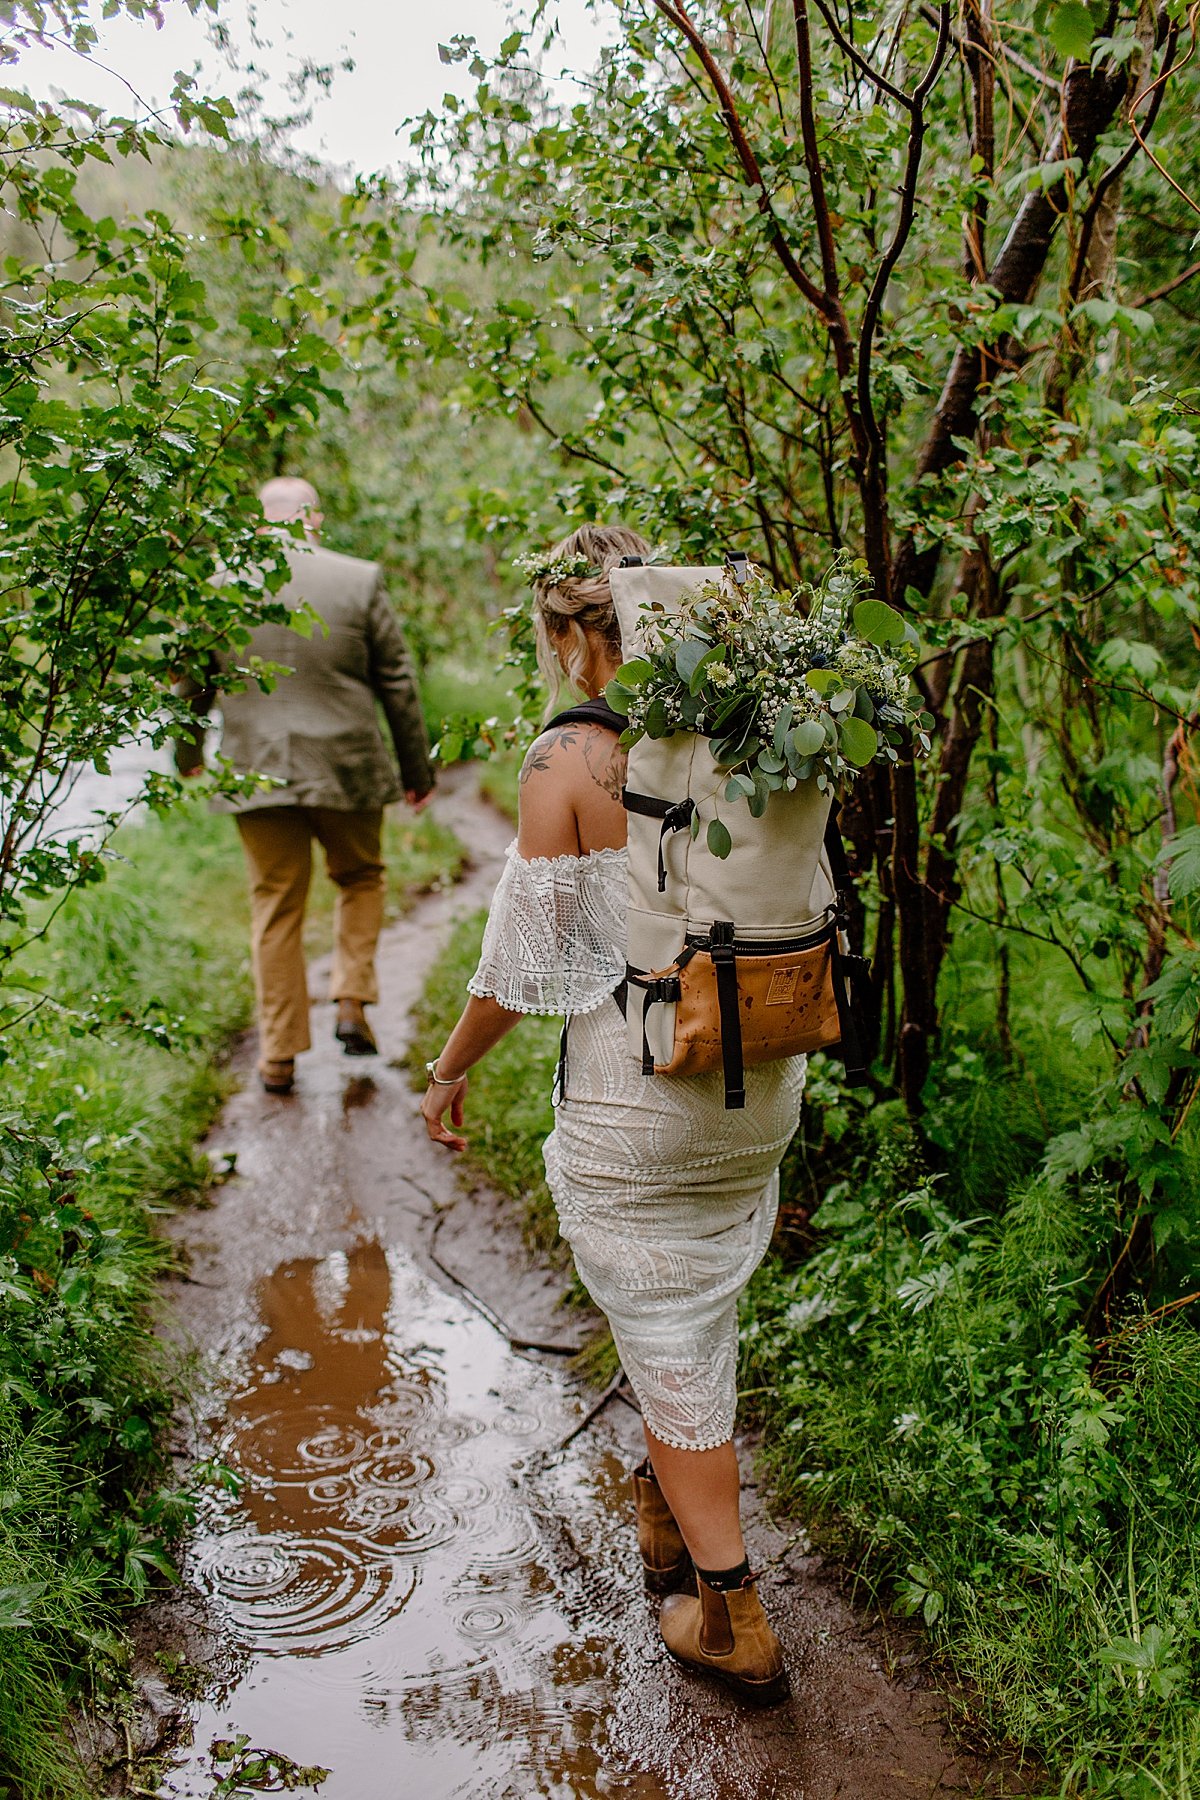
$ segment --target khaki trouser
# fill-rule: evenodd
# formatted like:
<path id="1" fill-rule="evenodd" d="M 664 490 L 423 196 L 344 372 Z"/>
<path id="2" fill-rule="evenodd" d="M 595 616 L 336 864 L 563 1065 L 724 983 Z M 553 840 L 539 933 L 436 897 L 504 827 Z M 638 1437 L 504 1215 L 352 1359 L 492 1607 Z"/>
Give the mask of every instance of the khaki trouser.
<path id="1" fill-rule="evenodd" d="M 328 872 L 337 887 L 330 999 L 378 1000 L 374 956 L 384 914 L 385 876 L 381 853 L 382 810 L 356 811 L 281 806 L 255 810 L 236 816 L 250 877 L 252 910 L 252 957 L 257 998 L 261 1060 L 287 1060 L 310 1047 L 309 1007 L 303 939 L 304 914 L 311 873 L 311 843 L 314 836 L 324 849 Z"/>

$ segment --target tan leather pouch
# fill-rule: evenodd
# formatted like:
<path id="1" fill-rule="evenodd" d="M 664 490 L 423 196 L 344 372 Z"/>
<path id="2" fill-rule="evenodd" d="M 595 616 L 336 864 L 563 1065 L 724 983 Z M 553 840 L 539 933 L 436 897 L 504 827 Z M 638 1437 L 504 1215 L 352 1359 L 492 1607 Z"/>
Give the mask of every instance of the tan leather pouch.
<path id="1" fill-rule="evenodd" d="M 828 942 L 795 953 L 735 956 L 743 1061 L 747 1066 L 789 1056 L 822 1050 L 839 1041 L 840 1027 L 833 988 L 831 947 Z M 655 1066 L 658 1073 L 679 1075 L 721 1068 L 723 1059 L 721 1019 L 714 962 L 709 952 L 698 951 L 679 972 L 680 996 L 675 1007 L 674 1051 L 669 1061 Z"/>

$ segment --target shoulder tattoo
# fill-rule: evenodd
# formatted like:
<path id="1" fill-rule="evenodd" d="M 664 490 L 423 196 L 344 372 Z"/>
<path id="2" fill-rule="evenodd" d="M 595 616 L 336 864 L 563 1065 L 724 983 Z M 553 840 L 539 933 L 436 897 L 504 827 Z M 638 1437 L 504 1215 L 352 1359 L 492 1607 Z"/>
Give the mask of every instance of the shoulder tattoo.
<path id="1" fill-rule="evenodd" d="M 555 748 L 560 745 L 568 748 L 578 736 L 578 728 L 572 725 L 564 725 L 544 732 L 535 739 L 527 752 L 519 774 L 519 780 L 522 785 L 533 775 L 544 771 L 550 766 Z"/>
<path id="2" fill-rule="evenodd" d="M 592 780 L 615 802 L 621 803 L 626 771 L 627 755 L 616 737 L 605 729 L 596 728 L 586 734 L 583 750 L 584 759 Z"/>

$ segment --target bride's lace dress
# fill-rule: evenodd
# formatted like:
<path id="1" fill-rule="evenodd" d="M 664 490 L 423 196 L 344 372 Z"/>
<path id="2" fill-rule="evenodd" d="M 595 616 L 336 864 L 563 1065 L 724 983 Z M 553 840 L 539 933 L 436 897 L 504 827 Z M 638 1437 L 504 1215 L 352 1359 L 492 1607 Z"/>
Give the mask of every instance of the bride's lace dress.
<path id="1" fill-rule="evenodd" d="M 627 1045 L 624 1020 L 611 995 L 624 973 L 626 853 L 621 850 L 525 861 L 512 844 L 494 898 L 471 991 L 520 1012 L 565 1013 L 571 1017 L 567 1091 L 544 1149 L 548 1183 L 581 1279 L 610 1322 L 622 1361 L 652 1433 L 670 1446 L 712 1448 L 730 1437 L 736 1408 L 737 1298 L 767 1249 L 778 1206 L 778 1163 L 797 1125 L 806 1059 L 795 1058 L 747 1069 L 745 1110 L 725 1111 L 721 1072 L 687 1077 L 645 1077 Z"/>

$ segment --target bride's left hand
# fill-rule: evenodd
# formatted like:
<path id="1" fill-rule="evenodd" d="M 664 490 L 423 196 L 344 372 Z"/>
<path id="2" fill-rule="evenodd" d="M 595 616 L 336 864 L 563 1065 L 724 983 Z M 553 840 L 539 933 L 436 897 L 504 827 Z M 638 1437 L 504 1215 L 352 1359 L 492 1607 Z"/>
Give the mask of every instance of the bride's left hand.
<path id="1" fill-rule="evenodd" d="M 464 1120 L 464 1105 L 469 1079 L 464 1075 L 454 1086 L 430 1084 L 422 1100 L 420 1110 L 425 1120 L 429 1137 L 434 1143 L 441 1143 L 456 1151 L 464 1151 L 467 1146 L 467 1138 L 449 1130 L 444 1123 L 444 1115 L 449 1112 L 451 1123 L 460 1128 Z"/>

